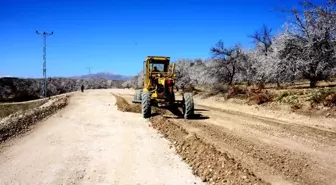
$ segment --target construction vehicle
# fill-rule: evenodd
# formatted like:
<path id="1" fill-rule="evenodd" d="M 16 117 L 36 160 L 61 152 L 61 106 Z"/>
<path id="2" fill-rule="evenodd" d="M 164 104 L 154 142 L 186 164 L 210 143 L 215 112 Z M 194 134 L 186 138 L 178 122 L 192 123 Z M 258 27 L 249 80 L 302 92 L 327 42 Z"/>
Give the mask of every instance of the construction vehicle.
<path id="1" fill-rule="evenodd" d="M 142 90 L 137 90 L 134 97 L 133 103 L 137 103 L 142 105 L 142 114 L 144 118 L 151 118 L 151 110 L 153 106 L 164 108 L 182 108 L 182 113 L 185 119 L 190 119 L 194 114 L 194 104 L 193 97 L 192 93 L 188 92 L 182 92 L 182 100 L 176 100 L 175 97 L 174 87 L 176 80 L 175 68 L 175 64 L 170 64 L 170 57 L 156 56 L 148 56 L 144 62 L 143 76 L 144 82 Z"/>

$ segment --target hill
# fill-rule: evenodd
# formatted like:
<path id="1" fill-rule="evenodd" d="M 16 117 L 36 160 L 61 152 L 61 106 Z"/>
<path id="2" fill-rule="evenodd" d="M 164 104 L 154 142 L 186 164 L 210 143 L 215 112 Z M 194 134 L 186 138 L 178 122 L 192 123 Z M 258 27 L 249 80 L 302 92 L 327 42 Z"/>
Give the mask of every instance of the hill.
<path id="1" fill-rule="evenodd" d="M 117 74 L 104 72 L 99 72 L 101 73 L 97 73 L 85 75 L 73 77 L 73 78 L 82 79 L 99 79 L 114 80 L 118 80 L 125 81 L 130 79 L 132 77 Z"/>

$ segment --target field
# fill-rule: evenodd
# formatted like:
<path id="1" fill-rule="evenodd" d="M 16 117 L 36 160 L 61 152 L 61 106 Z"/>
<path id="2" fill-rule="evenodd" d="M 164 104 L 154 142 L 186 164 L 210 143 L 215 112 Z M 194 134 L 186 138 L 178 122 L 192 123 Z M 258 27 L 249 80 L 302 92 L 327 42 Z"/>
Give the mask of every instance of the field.
<path id="1" fill-rule="evenodd" d="M 58 95 L 51 98 L 46 99 L 35 100 L 24 102 L 10 103 L 6 103 L 0 104 L 0 142 L 6 141 L 11 138 L 24 133 L 30 130 L 36 124 L 40 121 L 48 117 L 54 113 L 61 109 L 67 105 L 67 99 L 70 94 L 66 95 Z"/>
<path id="2" fill-rule="evenodd" d="M 36 100 L 24 102 L 16 103 L 2 103 L 0 104 L 0 108 L 1 112 L 0 113 L 0 118 L 2 118 L 14 113 L 21 111 L 26 111 L 30 109 L 36 108 L 42 105 L 48 101 L 49 100 L 43 99 L 39 100 Z"/>

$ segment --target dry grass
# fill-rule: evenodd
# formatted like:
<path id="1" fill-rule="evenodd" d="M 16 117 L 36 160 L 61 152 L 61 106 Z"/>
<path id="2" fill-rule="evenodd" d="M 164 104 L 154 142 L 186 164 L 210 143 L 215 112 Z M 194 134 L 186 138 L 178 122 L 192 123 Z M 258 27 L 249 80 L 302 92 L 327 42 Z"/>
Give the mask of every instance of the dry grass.
<path id="1" fill-rule="evenodd" d="M 47 99 L 43 99 L 41 100 L 37 100 L 25 102 L 15 103 L 6 103 L 0 104 L 0 118 L 2 118 L 14 113 L 15 113 L 19 111 L 27 111 L 27 110 L 36 108 L 42 105 L 48 101 Z"/>
<path id="2" fill-rule="evenodd" d="M 267 91 L 262 91 L 255 93 L 251 93 L 249 96 L 249 102 L 253 102 L 259 105 L 262 104 L 267 103 L 273 101 L 273 95 Z"/>
<path id="3" fill-rule="evenodd" d="M 305 109 L 314 109 L 318 110 L 324 107 L 331 108 L 336 107 L 336 82 L 320 82 L 316 88 L 301 88 L 304 87 L 309 87 L 309 81 L 300 81 L 302 82 L 297 82 L 291 86 L 288 84 L 281 84 L 283 88 L 270 87 L 270 85 L 265 85 L 261 84 L 249 86 L 245 85 L 223 86 L 213 86 L 215 87 L 205 89 L 203 98 L 207 98 L 211 96 L 221 95 L 226 99 L 238 99 L 250 104 L 259 104 L 275 103 L 280 106 L 282 105 L 289 106 L 294 110 Z M 285 88 L 283 87 L 288 86 Z"/>
<path id="4" fill-rule="evenodd" d="M 326 87 L 325 88 L 305 89 L 292 89 L 280 90 L 275 93 L 277 93 L 276 97 L 276 101 L 280 103 L 288 104 L 292 105 L 306 103 L 304 102 L 311 104 L 311 106 L 319 106 L 317 105 L 331 106 L 336 105 L 335 99 L 336 97 L 336 88 L 332 88 Z"/>
<path id="5" fill-rule="evenodd" d="M 310 88 L 310 84 L 308 80 L 302 80 L 292 83 L 284 83 L 280 85 L 282 89 L 308 89 Z M 330 87 L 336 87 L 336 79 L 332 80 L 334 81 L 323 81 L 317 82 L 316 86 L 317 88 Z M 276 89 L 278 88 L 276 84 L 267 84 L 265 87 L 265 88 L 270 89 Z"/>
<path id="6" fill-rule="evenodd" d="M 248 100 L 249 103 L 259 104 L 263 104 L 268 102 L 273 101 L 273 97 L 274 95 L 269 90 L 265 90 L 263 85 L 259 85 L 257 86 L 253 86 L 249 87 L 245 86 L 229 86 L 227 92 L 222 92 L 226 98 L 227 99 L 237 99 Z"/>
<path id="7" fill-rule="evenodd" d="M 226 85 L 216 85 L 208 88 L 209 89 L 205 96 L 208 97 L 214 96 L 215 95 L 220 94 L 224 96 L 226 95 L 224 94 L 227 94 L 229 90 L 229 87 Z M 202 88 L 205 89 L 206 89 L 206 88 Z"/>
<path id="8" fill-rule="evenodd" d="M 0 120 L 0 143 L 10 138 L 24 133 L 28 131 L 32 128 L 31 126 L 35 125 L 39 121 L 53 114 L 67 105 L 69 96 L 65 96 L 56 99 L 46 106 L 41 107 L 37 106 L 48 100 L 34 101 L 30 103 L 24 103 L 30 105 L 30 109 L 21 112 L 17 112 L 5 118 Z M 19 105 L 15 105 L 19 108 L 22 108 Z"/>

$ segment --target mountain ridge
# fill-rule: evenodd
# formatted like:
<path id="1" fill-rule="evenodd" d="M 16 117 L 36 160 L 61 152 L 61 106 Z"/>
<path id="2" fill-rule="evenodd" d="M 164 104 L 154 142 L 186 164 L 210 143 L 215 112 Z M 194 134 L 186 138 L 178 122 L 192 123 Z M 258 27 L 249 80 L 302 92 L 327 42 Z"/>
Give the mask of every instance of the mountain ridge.
<path id="1" fill-rule="evenodd" d="M 112 80 L 121 80 L 125 81 L 130 79 L 131 78 L 133 77 L 131 76 L 127 76 L 113 73 L 105 72 L 98 72 L 100 73 L 96 73 L 84 75 L 71 77 L 72 78 L 85 78 L 83 79 L 92 78 L 96 78 Z"/>

